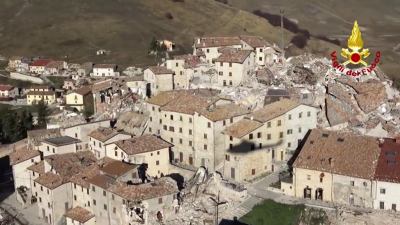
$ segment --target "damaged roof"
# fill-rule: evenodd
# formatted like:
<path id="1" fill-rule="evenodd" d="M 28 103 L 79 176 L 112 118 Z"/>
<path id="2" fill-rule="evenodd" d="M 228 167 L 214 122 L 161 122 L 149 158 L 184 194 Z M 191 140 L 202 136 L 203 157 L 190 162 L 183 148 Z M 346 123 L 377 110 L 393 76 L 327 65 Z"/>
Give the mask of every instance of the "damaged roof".
<path id="1" fill-rule="evenodd" d="M 17 164 L 35 157 L 40 155 L 40 152 L 36 150 L 28 149 L 25 145 L 25 147 L 17 149 L 14 150 L 9 156 L 10 160 L 10 164 L 13 165 Z"/>
<path id="2" fill-rule="evenodd" d="M 93 138 L 102 142 L 105 142 L 117 135 L 120 134 L 122 134 L 129 135 L 123 132 L 119 132 L 116 130 L 112 128 L 102 127 L 100 127 L 88 134 L 88 136 Z"/>
<path id="3" fill-rule="evenodd" d="M 238 63 L 242 63 L 249 57 L 252 52 L 251 50 L 243 50 L 229 49 L 231 50 L 222 51 L 222 53 L 219 57 L 214 60 L 217 62 L 223 62 Z"/>
<path id="4" fill-rule="evenodd" d="M 293 165 L 294 168 L 300 168 L 325 172 L 347 176 L 367 179 L 371 179 L 374 177 L 375 169 L 377 165 L 380 149 L 378 140 L 372 137 L 366 136 L 361 136 L 351 133 L 343 133 L 318 129 L 313 129 L 307 138 L 304 145 L 301 149 L 300 152 Z"/>
<path id="5" fill-rule="evenodd" d="M 379 181 L 392 182 L 396 183 L 400 183 L 400 138 L 392 139 L 387 138 L 382 140 L 382 142 L 380 145 L 381 151 L 376 169 L 374 178 Z"/>
<path id="6" fill-rule="evenodd" d="M 118 183 L 110 187 L 108 190 L 113 193 L 118 195 L 124 199 L 132 201 L 152 199 L 178 193 L 179 190 L 175 181 L 168 177 L 163 177 L 154 181 L 154 182 L 137 185 L 130 185 L 123 183 Z"/>
<path id="7" fill-rule="evenodd" d="M 250 110 L 236 104 L 232 104 L 218 105 L 214 107 L 211 106 L 206 109 L 201 109 L 197 111 L 199 114 L 214 122 L 219 121 L 226 119 L 230 119 L 231 118 L 251 113 L 250 112 Z"/>

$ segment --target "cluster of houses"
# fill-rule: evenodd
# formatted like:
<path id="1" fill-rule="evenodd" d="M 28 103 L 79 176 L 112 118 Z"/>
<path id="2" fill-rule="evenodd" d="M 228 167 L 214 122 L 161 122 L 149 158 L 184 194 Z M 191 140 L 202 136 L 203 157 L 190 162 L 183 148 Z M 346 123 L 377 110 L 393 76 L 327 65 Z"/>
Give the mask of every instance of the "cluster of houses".
<path id="1" fill-rule="evenodd" d="M 23 204 L 38 204 L 38 215 L 49 224 L 126 224 L 145 223 L 151 218 L 161 222 L 165 215 L 179 207 L 180 199 L 177 184 L 169 177 L 171 165 L 191 170 L 203 167 L 212 172 L 218 171 L 226 179 L 238 183 L 249 182 L 268 173 L 279 171 L 289 162 L 293 177 L 281 181 L 281 192 L 292 196 L 366 207 L 395 210 L 400 201 L 395 189 L 399 186 L 398 171 L 400 141 L 396 139 L 381 139 L 331 131 L 321 130 L 318 121 L 323 111 L 314 105 L 308 92 L 300 92 L 295 96 L 278 89 L 269 89 L 262 105 L 250 107 L 223 93 L 224 88 L 241 87 L 250 76 L 261 74 L 266 68 L 282 64 L 282 51 L 259 37 L 249 36 L 231 37 L 203 37 L 194 39 L 193 54 L 175 56 L 159 65 L 151 66 L 132 76 L 128 76 L 120 71 L 117 65 L 87 63 L 76 67 L 76 77 L 64 82 L 65 93 L 61 104 L 56 90 L 45 86 L 32 87 L 27 93 L 27 104 L 35 104 L 40 101 L 50 105 L 58 104 L 62 107 L 69 107 L 81 112 L 89 108 L 95 112 L 100 111 L 100 105 L 109 105 L 113 96 L 134 93 L 142 100 L 135 113 L 143 120 L 143 132 L 132 133 L 114 128 L 108 119 L 54 129 L 28 131 L 28 146 L 14 151 L 10 156 L 18 200 Z M 43 75 L 56 73 L 55 67 L 66 70 L 69 64 L 40 59 L 29 63 L 21 59 L 20 61 L 11 61 L 9 66 L 17 71 L 27 67 L 29 72 Z M 213 75 L 215 88 L 192 88 L 195 78 Z M 79 79 L 86 76 L 102 79 L 86 84 L 79 84 Z M 9 88 L 0 86 L 1 90 Z"/>

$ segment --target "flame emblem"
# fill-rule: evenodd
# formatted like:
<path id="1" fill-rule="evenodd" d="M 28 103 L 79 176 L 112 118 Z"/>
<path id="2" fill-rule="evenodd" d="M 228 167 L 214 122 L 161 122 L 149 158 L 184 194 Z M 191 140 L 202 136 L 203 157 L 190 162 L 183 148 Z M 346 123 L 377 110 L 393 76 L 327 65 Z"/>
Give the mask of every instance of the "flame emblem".
<path id="1" fill-rule="evenodd" d="M 369 49 L 363 49 L 363 42 L 361 32 L 358 25 L 357 21 L 355 21 L 353 27 L 351 36 L 348 39 L 348 43 L 347 41 L 348 48 L 342 48 L 341 55 L 348 60 L 342 64 L 346 65 L 350 63 L 353 64 L 361 64 L 365 66 L 367 66 L 367 64 L 363 59 L 367 58 L 370 54 Z"/>

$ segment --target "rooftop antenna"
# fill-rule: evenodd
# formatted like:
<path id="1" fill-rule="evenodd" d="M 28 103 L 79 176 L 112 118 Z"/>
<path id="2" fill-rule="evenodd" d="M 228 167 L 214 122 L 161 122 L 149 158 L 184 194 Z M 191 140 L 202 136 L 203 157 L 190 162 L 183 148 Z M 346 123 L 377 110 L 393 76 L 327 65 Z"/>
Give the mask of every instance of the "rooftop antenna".
<path id="1" fill-rule="evenodd" d="M 284 10 L 282 9 L 280 9 L 281 25 L 281 43 L 282 55 L 284 59 L 284 27 L 283 20 Z"/>

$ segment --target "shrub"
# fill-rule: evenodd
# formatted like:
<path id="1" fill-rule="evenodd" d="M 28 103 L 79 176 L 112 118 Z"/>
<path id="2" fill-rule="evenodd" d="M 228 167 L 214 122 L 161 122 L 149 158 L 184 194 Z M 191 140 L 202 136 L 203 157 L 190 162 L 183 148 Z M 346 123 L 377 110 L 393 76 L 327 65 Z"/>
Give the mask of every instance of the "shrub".
<path id="1" fill-rule="evenodd" d="M 174 18 L 172 14 L 169 12 L 168 11 L 165 15 L 166 18 L 170 20 L 172 20 Z"/>

